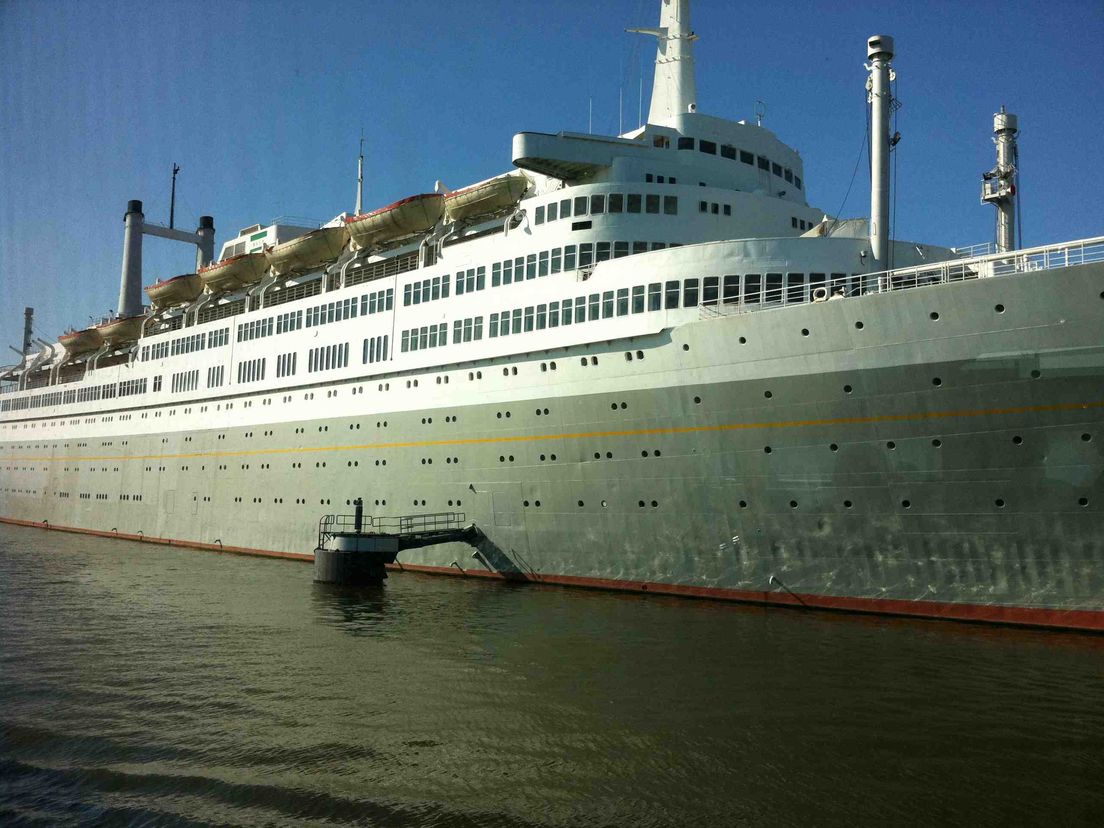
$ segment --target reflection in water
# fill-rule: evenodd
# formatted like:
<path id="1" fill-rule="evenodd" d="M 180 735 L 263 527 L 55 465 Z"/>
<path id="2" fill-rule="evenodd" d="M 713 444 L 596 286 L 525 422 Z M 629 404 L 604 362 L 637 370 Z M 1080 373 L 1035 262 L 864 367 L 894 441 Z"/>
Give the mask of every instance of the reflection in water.
<path id="1" fill-rule="evenodd" d="M 915 621 L 836 615 L 401 574 L 374 588 L 315 584 L 302 564 L 0 527 L 0 823 L 32 816 L 50 823 L 181 822 L 277 825 L 353 823 L 387 825 L 666 825 L 1093 822 L 1104 809 L 1104 638 Z"/>

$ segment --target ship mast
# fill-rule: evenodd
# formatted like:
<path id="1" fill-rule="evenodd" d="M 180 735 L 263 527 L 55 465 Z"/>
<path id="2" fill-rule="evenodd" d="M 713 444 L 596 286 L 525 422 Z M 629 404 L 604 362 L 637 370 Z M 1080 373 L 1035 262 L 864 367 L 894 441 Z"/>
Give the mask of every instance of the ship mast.
<path id="1" fill-rule="evenodd" d="M 1016 181 L 1018 157 L 1016 137 L 1018 133 L 1018 120 L 1016 115 L 1006 112 L 1004 105 L 994 116 L 994 140 L 997 150 L 997 165 L 983 176 L 981 202 L 993 204 L 997 208 L 996 229 L 997 252 L 1006 252 L 1015 249 L 1015 199 L 1017 194 Z"/>
<path id="2" fill-rule="evenodd" d="M 658 45 L 653 86 L 648 119 L 649 123 L 657 124 L 669 122 L 675 116 L 696 111 L 696 88 L 693 49 L 693 42 L 699 38 L 690 28 L 690 0 L 661 0 L 659 28 L 628 28 L 628 32 L 652 35 L 658 39 Z"/>
<path id="3" fill-rule="evenodd" d="M 892 36 L 876 35 L 869 38 L 867 44 L 869 77 L 867 82 L 868 96 L 871 113 L 870 147 L 871 151 L 871 199 L 869 231 L 871 250 L 877 269 L 883 270 L 888 269 L 890 188 L 889 175 L 889 155 L 892 145 L 889 131 L 892 102 L 891 81 L 895 79 L 891 63 L 894 56 L 894 42 Z"/>
<path id="4" fill-rule="evenodd" d="M 360 148 L 358 160 L 358 167 L 357 190 L 356 202 L 354 215 L 359 215 L 362 213 L 363 201 L 363 162 L 364 158 L 363 149 L 364 139 L 362 134 L 360 141 Z"/>

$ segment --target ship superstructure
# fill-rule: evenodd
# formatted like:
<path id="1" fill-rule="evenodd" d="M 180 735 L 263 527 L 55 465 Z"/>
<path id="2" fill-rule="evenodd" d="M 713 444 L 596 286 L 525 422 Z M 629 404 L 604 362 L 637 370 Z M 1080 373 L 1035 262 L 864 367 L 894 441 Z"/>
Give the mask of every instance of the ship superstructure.
<path id="1" fill-rule="evenodd" d="M 308 558 L 319 513 L 344 510 L 358 496 L 377 514 L 461 510 L 481 527 L 491 549 L 476 560 L 459 544 L 416 550 L 406 568 L 830 607 L 1093 627 L 1104 626 L 1104 528 L 1100 471 L 1104 239 L 968 256 L 944 247 L 889 239 L 886 216 L 892 38 L 868 40 L 875 151 L 871 219 L 842 221 L 806 203 L 802 158 L 764 127 L 698 113 L 688 1 L 664 0 L 659 28 L 638 30 L 659 40 L 649 123 L 622 136 L 518 132 L 512 144 L 513 170 L 452 192 L 444 187 L 316 226 L 288 220 L 248 226 L 213 255 L 214 223 L 205 216 L 195 234 L 153 230 L 197 246 L 197 271 L 147 286 L 152 309 L 135 308 L 135 284 L 141 284 L 141 202 L 129 207 L 119 318 L 65 336 L 0 374 L 0 516 L 7 520 Z"/>

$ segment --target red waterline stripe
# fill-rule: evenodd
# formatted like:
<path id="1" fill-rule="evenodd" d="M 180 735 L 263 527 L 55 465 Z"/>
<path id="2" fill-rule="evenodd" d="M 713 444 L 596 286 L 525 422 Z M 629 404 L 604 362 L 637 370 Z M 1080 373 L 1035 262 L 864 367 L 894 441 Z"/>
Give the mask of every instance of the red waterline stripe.
<path id="1" fill-rule="evenodd" d="M 915 600 L 888 599 L 745 590 L 563 575 L 538 574 L 520 579 L 530 583 L 611 591 L 634 592 L 729 601 L 742 603 L 860 613 L 1098 632 L 1104 632 L 1104 610 L 1073 610 Z M 150 543 L 311 562 L 314 553 L 295 553 L 131 534 L 64 526 L 0 517 L 0 523 Z M 447 567 L 396 563 L 387 565 L 393 571 L 511 580 L 508 576 L 495 572 Z"/>

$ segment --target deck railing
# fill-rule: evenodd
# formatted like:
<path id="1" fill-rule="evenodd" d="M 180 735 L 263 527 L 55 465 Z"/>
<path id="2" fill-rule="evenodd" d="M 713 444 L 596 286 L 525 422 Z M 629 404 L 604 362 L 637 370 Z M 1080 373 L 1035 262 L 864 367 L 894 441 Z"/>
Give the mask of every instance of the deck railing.
<path id="1" fill-rule="evenodd" d="M 1088 239 L 1001 253 L 945 261 L 873 273 L 842 276 L 810 286 L 785 283 L 787 274 L 761 274 L 762 283 L 752 292 L 743 284 L 730 294 L 725 292 L 723 280 L 716 287 L 716 300 L 701 303 L 700 313 L 703 318 L 723 316 L 776 308 L 787 305 L 826 301 L 975 279 L 1041 271 L 1104 261 L 1104 236 Z"/>
<path id="2" fill-rule="evenodd" d="M 356 514 L 328 514 L 320 517 L 318 547 L 323 547 L 325 541 L 335 535 L 348 534 L 359 532 L 365 534 L 413 535 L 462 528 L 466 520 L 466 514 L 462 512 L 444 512 L 394 516 L 378 516 L 362 515 L 358 528 Z"/>

